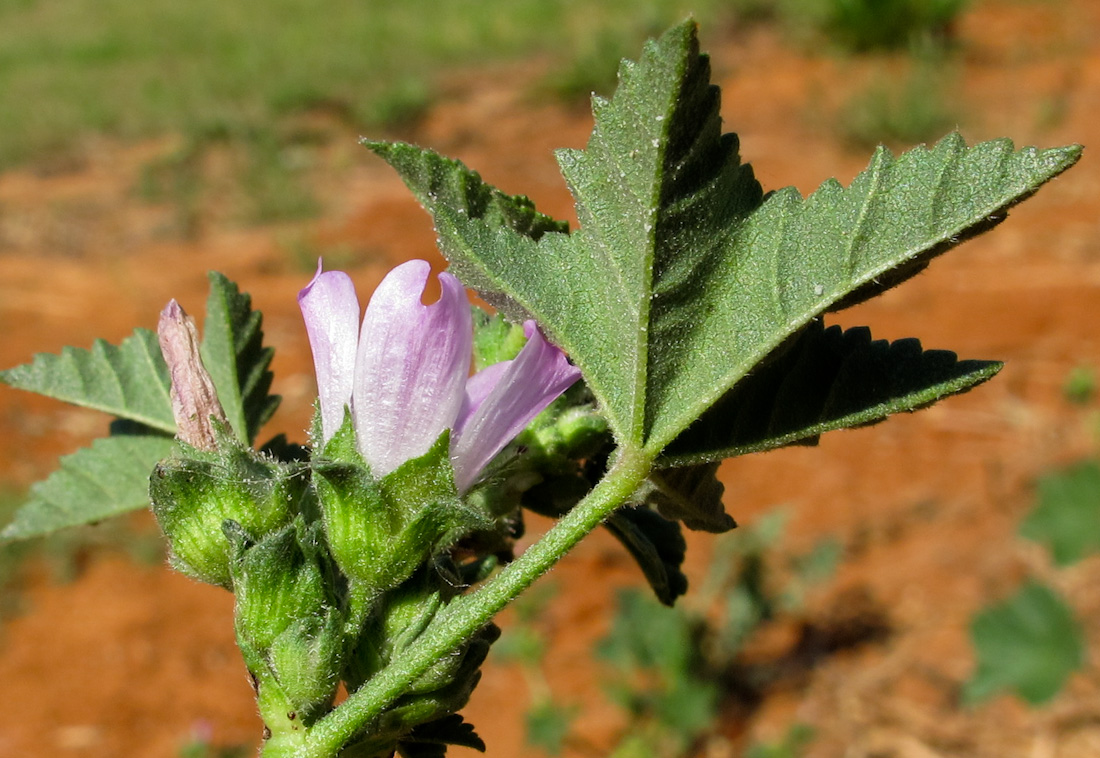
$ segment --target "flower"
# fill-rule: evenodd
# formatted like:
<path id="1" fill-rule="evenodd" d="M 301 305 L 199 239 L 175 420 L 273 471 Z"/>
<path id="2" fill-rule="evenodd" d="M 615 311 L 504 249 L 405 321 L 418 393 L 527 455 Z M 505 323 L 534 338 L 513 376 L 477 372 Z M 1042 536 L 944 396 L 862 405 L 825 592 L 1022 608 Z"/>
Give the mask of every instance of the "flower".
<path id="1" fill-rule="evenodd" d="M 394 268 L 375 290 L 359 327 L 359 304 L 351 278 L 344 272 L 319 270 L 298 296 L 314 358 L 320 402 L 322 443 L 331 438 L 343 421 L 349 407 L 359 450 L 376 476 L 384 476 L 408 460 L 424 454 L 446 428 L 451 430 L 450 453 L 459 492 L 467 491 L 484 468 L 531 420 L 581 376 L 559 349 L 546 341 L 533 320 L 523 324 L 528 341 L 514 360 L 498 363 L 470 376 L 473 324 L 466 292 L 457 278 L 446 272 L 439 274 L 441 293 L 437 301 L 427 306 L 420 301 L 431 269 L 427 261 L 413 260 Z"/>

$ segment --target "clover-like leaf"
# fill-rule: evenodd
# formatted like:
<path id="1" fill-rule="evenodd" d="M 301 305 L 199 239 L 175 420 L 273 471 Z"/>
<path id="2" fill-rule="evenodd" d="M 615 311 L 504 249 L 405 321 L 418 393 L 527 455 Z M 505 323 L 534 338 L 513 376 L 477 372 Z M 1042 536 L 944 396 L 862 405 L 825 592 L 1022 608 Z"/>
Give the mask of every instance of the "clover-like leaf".
<path id="1" fill-rule="evenodd" d="M 972 621 L 971 634 L 978 657 L 978 666 L 973 678 L 966 683 L 963 694 L 965 700 L 974 703 L 988 698 L 1006 689 L 1011 689 L 1033 706 L 1049 700 L 1057 694 L 1071 673 L 1081 666 L 1085 653 L 1082 631 L 1063 599 L 1053 589 L 1031 581 L 1012 597 L 979 613 Z"/>
<path id="2" fill-rule="evenodd" d="M 1038 503 L 1020 526 L 1021 536 L 1043 544 L 1048 548 L 1055 563 L 1060 566 L 1068 566 L 1100 550 L 1100 466 L 1094 461 L 1084 461 L 1066 470 L 1045 475 L 1038 482 Z"/>
<path id="3" fill-rule="evenodd" d="M 1006 139 L 969 147 L 955 134 L 931 148 L 918 148 L 896 159 L 883 148 L 848 188 L 830 180 L 805 200 L 792 187 L 765 196 L 750 168 L 739 160 L 737 136 L 721 133 L 718 89 L 710 84 L 708 58 L 699 54 L 694 24 L 684 23 L 648 45 L 639 63 L 624 61 L 613 100 L 593 99 L 596 126 L 586 149 L 559 151 L 559 163 L 576 201 L 580 229 L 565 235 L 545 226 L 537 236 L 501 220 L 500 208 L 516 204 L 462 165 L 408 145 L 369 145 L 395 168 L 434 217 L 442 250 L 458 276 L 513 319 L 531 315 L 580 367 L 619 443 L 657 454 L 774 351 L 822 314 L 864 299 L 917 273 L 932 257 L 1003 220 L 1006 210 L 1078 160 L 1080 147 L 1016 151 Z M 499 205 L 480 205 L 469 198 L 493 197 Z"/>

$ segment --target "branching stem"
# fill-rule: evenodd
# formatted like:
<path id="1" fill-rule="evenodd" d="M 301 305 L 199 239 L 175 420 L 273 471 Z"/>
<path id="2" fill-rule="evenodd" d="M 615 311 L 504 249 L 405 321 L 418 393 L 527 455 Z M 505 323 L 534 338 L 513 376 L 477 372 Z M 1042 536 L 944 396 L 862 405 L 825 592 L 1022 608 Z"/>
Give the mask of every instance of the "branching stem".
<path id="1" fill-rule="evenodd" d="M 316 723 L 310 731 L 305 745 L 296 753 L 295 758 L 332 758 L 361 727 L 376 718 L 434 663 L 460 646 L 551 567 L 616 509 L 626 502 L 652 470 L 652 458 L 640 450 L 620 449 L 618 460 L 593 490 L 536 543 L 496 576 L 476 591 L 456 599 L 436 619 L 432 625 L 402 657 L 377 674 L 336 709 Z"/>

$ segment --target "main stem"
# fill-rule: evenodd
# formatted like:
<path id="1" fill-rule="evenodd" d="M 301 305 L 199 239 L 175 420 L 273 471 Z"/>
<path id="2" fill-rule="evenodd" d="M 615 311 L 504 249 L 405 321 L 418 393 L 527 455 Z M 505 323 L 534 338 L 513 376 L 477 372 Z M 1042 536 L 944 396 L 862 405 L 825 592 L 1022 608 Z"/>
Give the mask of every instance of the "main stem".
<path id="1" fill-rule="evenodd" d="M 377 717 L 434 663 L 457 648 L 544 573 L 633 494 L 652 470 L 652 457 L 639 450 L 620 449 L 620 457 L 604 478 L 542 538 L 496 576 L 476 591 L 453 600 L 439 615 L 428 630 L 400 658 L 378 673 L 336 709 L 316 723 L 310 730 L 307 744 L 297 753 L 296 758 L 332 758 L 360 727 Z"/>

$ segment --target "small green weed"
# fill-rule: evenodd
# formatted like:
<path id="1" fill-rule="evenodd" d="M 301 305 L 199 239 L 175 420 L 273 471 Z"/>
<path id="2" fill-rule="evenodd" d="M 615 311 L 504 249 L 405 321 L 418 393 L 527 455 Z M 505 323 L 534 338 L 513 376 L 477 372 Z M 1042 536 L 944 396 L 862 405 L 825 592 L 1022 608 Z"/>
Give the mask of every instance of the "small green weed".
<path id="1" fill-rule="evenodd" d="M 714 728 L 726 701 L 766 685 L 767 673 L 740 668 L 735 662 L 747 642 L 765 625 L 785 614 L 798 613 L 809 588 L 832 574 L 840 557 L 840 545 L 832 540 L 822 541 L 806 554 L 784 555 L 779 549 L 785 517 L 778 511 L 716 543 L 708 574 L 697 596 L 670 608 L 658 602 L 650 593 L 632 589 L 621 592 L 609 635 L 598 643 L 594 653 L 613 671 L 604 684 L 609 697 L 627 714 L 630 725 L 610 755 L 620 758 L 662 758 L 685 755 L 704 744 L 725 740 Z M 508 630 L 494 649 L 496 659 L 521 665 L 533 703 L 527 717 L 527 743 L 549 754 L 557 755 L 568 740 L 576 708 L 556 701 L 543 673 L 548 646 L 539 625 L 540 615 L 556 588 L 537 584 L 534 593 L 517 602 L 518 624 Z M 777 744 L 751 746 L 748 754 L 760 758 L 797 758 L 811 739 L 813 730 L 798 724 Z"/>
<path id="2" fill-rule="evenodd" d="M 1069 566 L 1100 550 L 1100 465 L 1095 461 L 1083 461 L 1059 472 L 1049 473 L 1041 477 L 1038 484 L 1038 503 L 1020 525 L 1020 536 L 1041 544 L 1048 550 L 1055 565 L 1061 567 Z"/>
<path id="3" fill-rule="evenodd" d="M 1013 596 L 978 613 L 972 621 L 971 633 L 978 660 L 977 669 L 962 691 L 965 703 L 976 704 L 1004 690 L 1012 690 L 1031 705 L 1041 705 L 1058 694 L 1071 673 L 1083 665 L 1085 654 L 1082 631 L 1072 612 L 1058 592 L 1033 580 L 1021 588 Z"/>
<path id="4" fill-rule="evenodd" d="M 631 735 L 643 735 L 647 753 L 628 752 L 632 755 L 674 756 L 687 754 L 692 747 L 716 738 L 715 725 L 723 704 L 731 695 L 757 697 L 771 678 L 767 671 L 739 668 L 736 661 L 747 643 L 764 625 L 801 608 L 808 587 L 832 575 L 840 555 L 840 544 L 826 539 L 805 555 L 784 555 L 778 550 L 786 515 L 777 511 L 717 542 L 706 580 L 694 604 L 665 608 L 648 595 L 631 589 L 621 594 L 611 633 L 597 648 L 597 655 L 611 665 L 616 674 L 608 686 L 609 695 L 629 714 Z M 801 748 L 795 739 L 786 747 L 798 754 Z"/>
<path id="5" fill-rule="evenodd" d="M 577 708 L 556 701 L 543 672 L 543 664 L 547 651 L 547 642 L 538 627 L 538 620 L 558 592 L 558 586 L 551 582 L 543 582 L 536 585 L 512 605 L 518 623 L 509 629 L 494 646 L 493 655 L 498 662 L 518 665 L 522 670 L 531 700 L 531 705 L 525 717 L 526 743 L 550 755 L 558 755 L 563 751 Z"/>
<path id="6" fill-rule="evenodd" d="M 1087 405 L 1095 398 L 1097 387 L 1097 378 L 1095 369 L 1090 366 L 1078 366 L 1071 371 L 1063 384 L 1062 393 L 1066 401 L 1079 406 Z"/>
<path id="7" fill-rule="evenodd" d="M 971 636 L 977 659 L 977 668 L 963 690 L 964 699 L 972 705 L 1009 690 L 1035 707 L 1055 698 L 1071 675 L 1085 663 L 1085 636 L 1070 606 L 1057 590 L 1031 578 L 1013 596 L 979 611 L 971 621 Z M 1062 470 L 1046 473 L 1038 480 L 1036 504 L 1020 524 L 1019 536 L 1043 545 L 1055 567 L 1066 568 L 1100 551 L 1100 462 L 1085 459 Z M 1071 372 L 1063 387 L 1064 398 L 1080 406 L 1089 403 L 1096 388 L 1093 370 L 1080 367 Z"/>
<path id="8" fill-rule="evenodd" d="M 942 47 L 951 40 L 956 19 L 966 8 L 969 0 L 820 0 L 819 17 L 823 33 L 833 42 L 848 50 L 855 52 L 912 48 L 926 46 Z"/>
<path id="9" fill-rule="evenodd" d="M 953 45 L 956 21 L 969 5 L 968 0 L 731 0 L 728 9 L 739 24 L 758 23 L 777 23 L 792 37 L 804 44 L 820 47 L 822 42 L 843 51 L 859 54 L 878 51 L 913 51 L 944 50 Z"/>
<path id="10" fill-rule="evenodd" d="M 841 111 L 838 128 L 842 138 L 855 147 L 863 148 L 880 144 L 897 147 L 927 142 L 958 126 L 960 117 L 950 103 L 948 93 L 951 86 L 951 75 L 941 64 L 935 61 L 918 61 L 900 83 L 883 79 L 873 82 L 861 93 L 851 98 Z"/>

